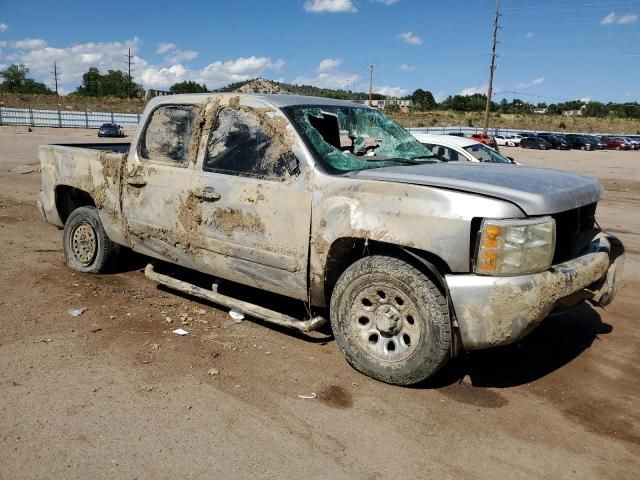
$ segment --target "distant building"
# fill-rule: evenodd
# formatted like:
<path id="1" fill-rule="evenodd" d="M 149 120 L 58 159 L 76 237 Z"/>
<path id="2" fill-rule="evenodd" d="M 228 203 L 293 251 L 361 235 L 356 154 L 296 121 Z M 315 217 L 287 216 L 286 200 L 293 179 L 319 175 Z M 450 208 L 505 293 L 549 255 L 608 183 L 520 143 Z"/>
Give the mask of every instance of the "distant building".
<path id="1" fill-rule="evenodd" d="M 546 114 L 548 110 L 547 108 L 536 108 L 538 109 L 534 109 L 533 112 L 535 114 Z"/>
<path id="2" fill-rule="evenodd" d="M 146 92 L 145 96 L 147 99 L 152 98 L 158 96 L 163 96 L 172 95 L 173 93 L 174 92 L 152 89 L 148 89 Z"/>
<path id="3" fill-rule="evenodd" d="M 567 110 L 562 112 L 563 116 L 568 117 L 579 117 L 583 116 L 584 112 L 584 111 L 587 107 L 586 105 L 582 105 L 580 109 L 578 110 Z"/>
<path id="4" fill-rule="evenodd" d="M 390 106 L 397 106 L 401 111 L 406 111 L 413 106 L 412 100 L 408 99 L 400 99 L 392 98 L 390 99 L 373 100 L 372 99 L 370 103 L 369 100 L 365 100 L 364 103 L 365 105 L 370 106 L 382 110 Z"/>

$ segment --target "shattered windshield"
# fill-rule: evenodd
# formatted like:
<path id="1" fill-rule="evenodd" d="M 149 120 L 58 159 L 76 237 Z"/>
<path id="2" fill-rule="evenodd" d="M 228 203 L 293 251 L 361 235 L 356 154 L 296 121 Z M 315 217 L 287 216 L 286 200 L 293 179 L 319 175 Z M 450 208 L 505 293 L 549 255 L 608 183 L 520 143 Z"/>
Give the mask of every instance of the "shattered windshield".
<path id="1" fill-rule="evenodd" d="M 400 165 L 411 165 L 438 161 L 429 149 L 416 140 L 409 132 L 377 110 L 362 107 L 322 106 L 293 106 L 283 109 L 307 143 L 313 150 L 319 160 L 330 170 L 341 172 Z"/>

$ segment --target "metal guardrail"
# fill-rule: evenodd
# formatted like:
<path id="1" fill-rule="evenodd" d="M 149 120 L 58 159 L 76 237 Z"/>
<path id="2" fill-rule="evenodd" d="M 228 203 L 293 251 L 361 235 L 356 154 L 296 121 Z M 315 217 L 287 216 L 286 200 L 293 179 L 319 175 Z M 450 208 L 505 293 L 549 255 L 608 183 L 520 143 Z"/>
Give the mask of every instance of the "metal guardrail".
<path id="1" fill-rule="evenodd" d="M 140 120 L 141 114 L 134 114 L 110 112 L 71 111 L 59 110 L 51 110 L 24 108 L 25 109 L 0 107 L 0 126 L 8 125 L 40 127 L 53 127 L 98 128 L 105 123 L 115 123 L 123 125 L 137 125 Z"/>

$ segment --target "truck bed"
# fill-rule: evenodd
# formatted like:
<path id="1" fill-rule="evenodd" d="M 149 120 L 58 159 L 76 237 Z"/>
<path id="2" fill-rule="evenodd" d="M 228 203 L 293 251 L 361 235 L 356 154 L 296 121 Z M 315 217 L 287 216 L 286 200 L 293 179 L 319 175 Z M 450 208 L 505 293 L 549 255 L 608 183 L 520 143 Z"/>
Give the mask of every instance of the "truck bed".
<path id="1" fill-rule="evenodd" d="M 94 150 L 107 151 L 125 154 L 129 152 L 131 143 L 125 142 L 115 142 L 111 143 L 79 143 L 57 144 L 52 144 L 52 146 L 60 146 L 76 148 L 80 148 Z"/>

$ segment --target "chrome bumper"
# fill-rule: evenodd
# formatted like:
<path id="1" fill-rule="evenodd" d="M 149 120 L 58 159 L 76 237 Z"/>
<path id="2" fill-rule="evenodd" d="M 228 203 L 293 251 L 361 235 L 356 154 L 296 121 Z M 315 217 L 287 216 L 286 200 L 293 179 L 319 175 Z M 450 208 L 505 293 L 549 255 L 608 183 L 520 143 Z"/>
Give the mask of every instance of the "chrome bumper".
<path id="1" fill-rule="evenodd" d="M 587 252 L 575 259 L 553 266 L 547 271 L 535 274 L 507 277 L 497 277 L 474 275 L 449 275 L 445 277 L 464 349 L 480 349 L 513 343 L 534 329 L 551 311 L 560 306 L 571 306 L 583 300 L 588 299 L 601 305 L 607 305 L 613 300 L 618 288 L 624 262 L 624 248 L 617 238 L 600 232 L 592 241 Z"/>

